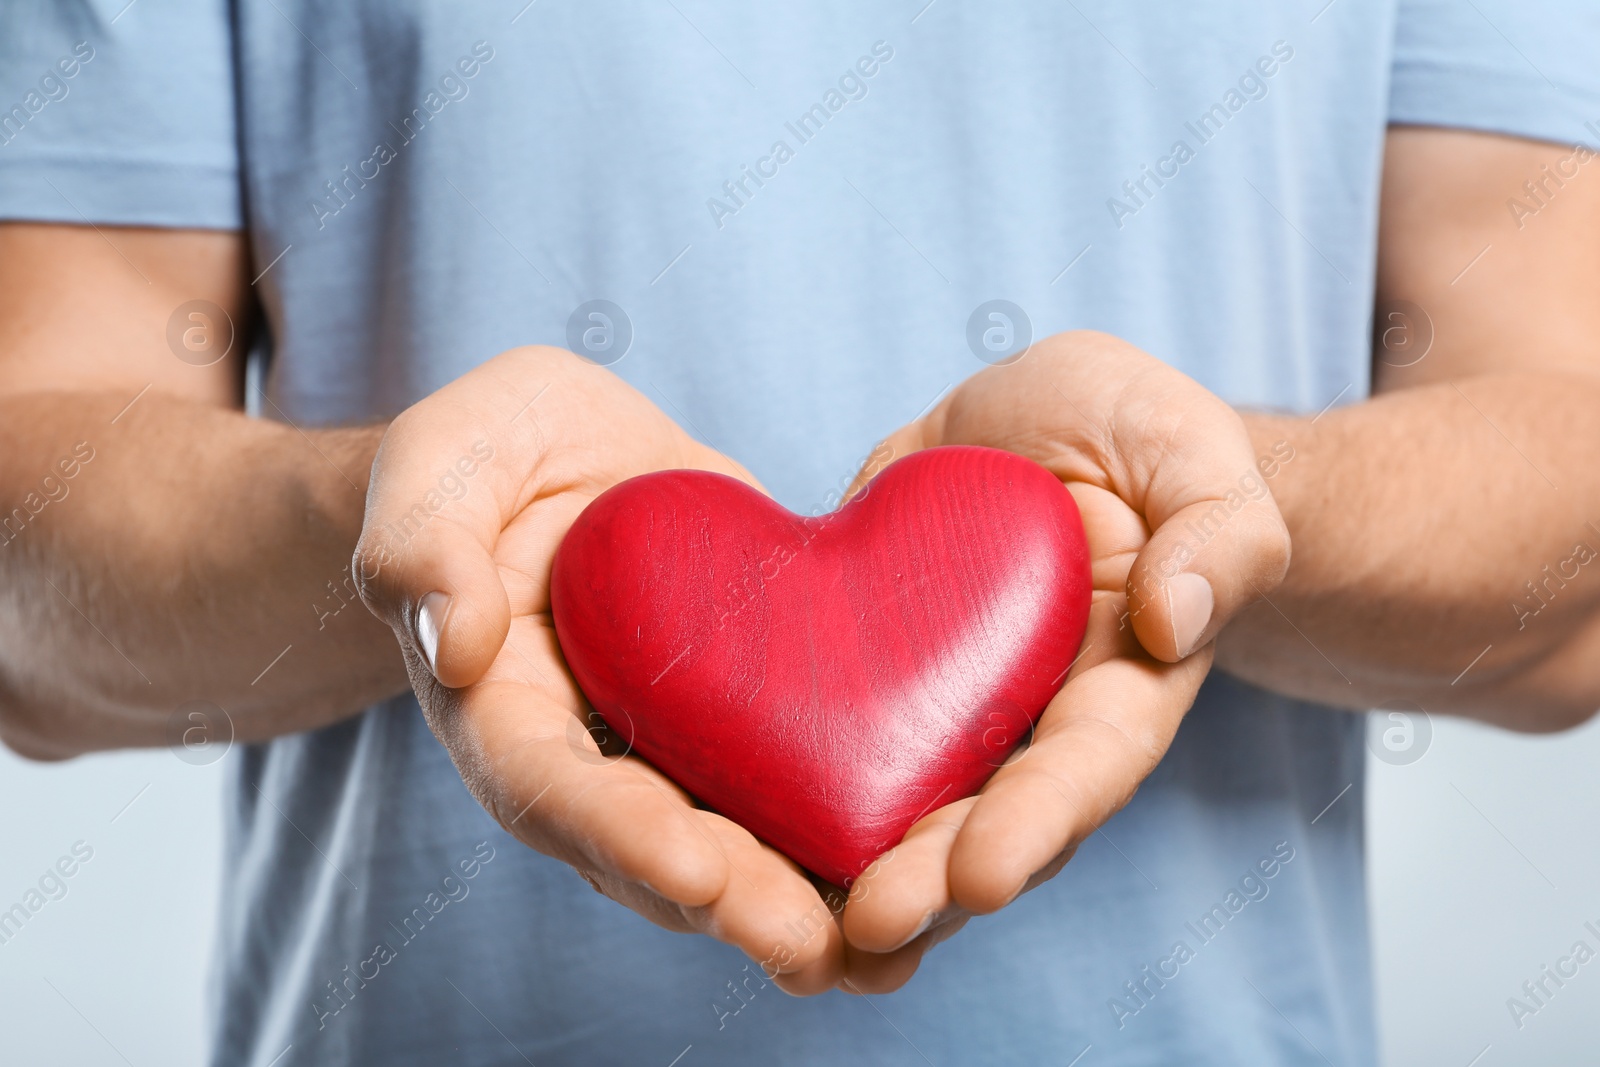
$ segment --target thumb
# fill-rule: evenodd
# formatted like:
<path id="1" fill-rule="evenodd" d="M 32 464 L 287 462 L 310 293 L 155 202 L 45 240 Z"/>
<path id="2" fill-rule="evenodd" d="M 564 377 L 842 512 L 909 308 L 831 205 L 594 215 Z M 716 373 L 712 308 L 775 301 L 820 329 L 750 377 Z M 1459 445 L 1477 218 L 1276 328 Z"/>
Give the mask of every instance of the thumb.
<path id="1" fill-rule="evenodd" d="M 1175 663 L 1209 642 L 1239 611 L 1269 594 L 1280 583 L 1289 565 L 1290 536 L 1271 494 L 1252 466 L 1246 474 L 1204 482 L 1146 518 L 1155 528 L 1130 570 L 1127 587 L 1129 610 L 1134 631 L 1143 647 L 1158 660 Z"/>
<path id="2" fill-rule="evenodd" d="M 496 448 L 491 436 L 460 424 L 434 426 L 413 410 L 398 418 L 386 434 L 375 459 L 362 534 L 351 565 L 356 584 L 367 607 L 392 627 L 402 646 L 418 656 L 439 683 L 454 689 L 477 681 L 490 666 L 507 636 L 510 620 L 509 600 L 492 553 L 504 523 L 491 478 Z"/>

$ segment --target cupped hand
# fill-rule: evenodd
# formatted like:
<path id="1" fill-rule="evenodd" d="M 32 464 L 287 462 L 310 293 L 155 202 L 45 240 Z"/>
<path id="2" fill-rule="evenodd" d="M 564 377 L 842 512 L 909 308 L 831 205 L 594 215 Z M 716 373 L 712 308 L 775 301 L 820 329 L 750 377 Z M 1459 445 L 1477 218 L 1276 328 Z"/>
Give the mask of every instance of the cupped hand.
<path id="1" fill-rule="evenodd" d="M 896 455 L 938 445 L 982 445 L 1011 451 L 1037 461 L 1062 479 L 1081 511 L 1091 551 L 1094 590 L 1088 630 L 1077 661 L 1037 724 L 1029 743 L 1001 766 L 979 794 L 930 813 L 853 885 L 842 923 L 848 942 L 843 988 L 859 992 L 891 991 L 909 979 L 926 951 L 976 914 L 992 913 L 1059 872 L 1080 845 L 1129 800 L 1165 753 L 1212 663 L 1211 639 L 1244 607 L 1269 594 L 1288 569 L 1289 537 L 1237 412 L 1196 382 L 1127 343 L 1099 333 L 1073 332 L 1043 340 L 1013 364 L 988 368 L 966 380 L 928 414 L 887 440 Z"/>
<path id="2" fill-rule="evenodd" d="M 667 929 L 707 934 L 739 947 L 791 993 L 819 993 L 837 982 L 845 948 L 837 923 L 816 887 L 795 864 L 729 820 L 695 806 L 684 792 L 642 759 L 614 751 L 615 742 L 577 688 L 562 659 L 550 614 L 549 583 L 554 555 L 567 529 L 590 500 L 622 479 L 665 468 L 700 468 L 754 481 L 741 467 L 689 437 L 651 402 L 610 372 L 557 348 L 522 348 L 497 356 L 402 413 L 388 429 L 375 460 L 362 536 L 352 565 L 365 603 L 395 630 L 428 724 L 447 749 L 469 790 L 506 830 L 531 847 L 570 865 L 597 890 Z"/>

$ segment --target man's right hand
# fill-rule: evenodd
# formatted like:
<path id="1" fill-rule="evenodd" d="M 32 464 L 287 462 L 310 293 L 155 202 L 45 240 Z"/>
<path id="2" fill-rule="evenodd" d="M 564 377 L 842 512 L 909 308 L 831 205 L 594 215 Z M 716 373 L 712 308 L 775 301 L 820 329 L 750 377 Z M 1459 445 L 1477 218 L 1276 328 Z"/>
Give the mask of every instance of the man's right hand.
<path id="1" fill-rule="evenodd" d="M 754 481 L 735 463 L 693 440 L 646 398 L 608 371 L 557 348 L 521 348 L 492 359 L 399 415 L 384 437 L 372 470 L 364 527 L 353 565 L 362 598 L 396 633 L 428 724 L 450 753 L 468 788 L 504 828 L 532 848 L 569 864 L 597 890 L 667 929 L 708 934 L 742 949 L 791 993 L 816 993 L 833 987 L 843 967 L 843 937 L 818 891 L 797 865 L 720 815 L 698 808 L 684 791 L 640 758 L 601 751 L 605 732 L 565 667 L 550 614 L 549 583 L 553 560 L 563 536 L 590 500 L 619 481 L 659 469 L 700 468 Z"/>

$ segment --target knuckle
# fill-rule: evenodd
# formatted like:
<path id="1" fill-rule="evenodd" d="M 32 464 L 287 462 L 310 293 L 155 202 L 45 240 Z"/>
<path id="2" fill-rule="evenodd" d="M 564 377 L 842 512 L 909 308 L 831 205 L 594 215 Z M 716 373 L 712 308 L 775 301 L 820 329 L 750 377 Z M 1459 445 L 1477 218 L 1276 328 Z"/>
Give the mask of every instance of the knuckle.
<path id="1" fill-rule="evenodd" d="M 529 831 L 531 819 L 525 808 L 521 808 L 505 790 L 499 776 L 487 767 L 474 763 L 463 766 L 458 760 L 458 771 L 469 793 L 505 832 L 527 844 L 532 844 Z"/>
<path id="2" fill-rule="evenodd" d="M 14 708 L 0 708 L 0 743 L 16 755 L 26 759 L 41 760 L 47 758 L 45 754 L 48 750 L 32 733 L 18 722 Z"/>
<path id="3" fill-rule="evenodd" d="M 1257 578 L 1275 586 L 1286 574 L 1292 555 L 1292 540 L 1290 532 L 1280 516 L 1274 511 L 1269 515 L 1263 516 L 1253 530 L 1253 554 L 1257 562 Z"/>
<path id="4" fill-rule="evenodd" d="M 46 708 L 41 702 L 20 697 L 0 682 L 0 743 L 17 755 L 33 761 L 56 762 L 81 753 L 84 749 L 58 728 L 63 718 L 58 709 Z"/>
<path id="5" fill-rule="evenodd" d="M 395 600 L 395 555 L 385 539 L 364 532 L 352 556 L 351 571 L 358 595 L 369 609 L 381 613 L 385 612 Z"/>

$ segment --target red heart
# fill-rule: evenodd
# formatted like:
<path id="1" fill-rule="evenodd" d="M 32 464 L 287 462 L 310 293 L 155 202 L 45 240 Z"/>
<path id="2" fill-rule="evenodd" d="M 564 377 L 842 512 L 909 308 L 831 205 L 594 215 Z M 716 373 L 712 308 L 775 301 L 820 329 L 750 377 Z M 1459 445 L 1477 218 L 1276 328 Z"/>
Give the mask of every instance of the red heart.
<path id="1" fill-rule="evenodd" d="M 579 516 L 557 552 L 550 594 L 555 625 L 567 664 L 592 705 L 625 742 L 698 798 L 824 878 L 846 886 L 926 812 L 975 793 L 1030 729 L 1063 680 L 1084 636 L 1092 591 L 1088 550 L 1077 507 L 1058 479 L 1028 459 L 983 447 L 943 447 L 917 452 L 890 465 L 859 495 L 834 513 L 812 518 L 796 516 L 742 482 L 715 473 L 675 470 L 635 477 L 602 493 Z"/>

